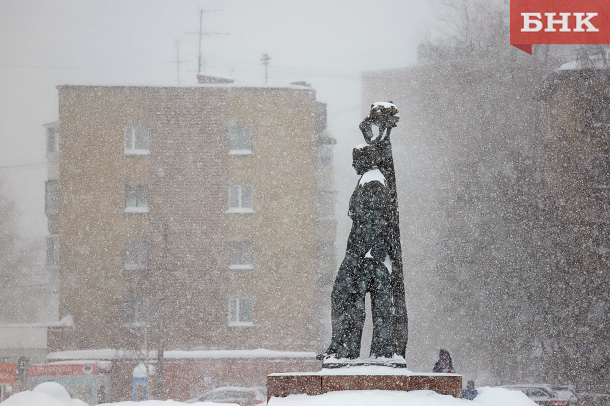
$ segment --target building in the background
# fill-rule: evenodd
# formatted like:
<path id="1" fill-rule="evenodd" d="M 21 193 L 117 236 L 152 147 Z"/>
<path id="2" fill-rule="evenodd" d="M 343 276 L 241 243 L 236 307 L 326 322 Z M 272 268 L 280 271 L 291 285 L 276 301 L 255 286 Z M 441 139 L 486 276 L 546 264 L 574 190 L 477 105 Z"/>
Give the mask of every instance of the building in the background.
<path id="1" fill-rule="evenodd" d="M 433 59 L 422 46 L 418 63 L 414 67 L 366 73 L 363 77 L 364 111 L 373 101 L 392 100 L 400 108 L 401 123 L 392 133 L 404 240 L 406 289 L 411 322 L 409 351 L 414 358 L 433 353 L 440 347 L 450 349 L 460 373 L 475 378 L 482 384 L 502 384 L 518 382 L 544 382 L 576 385 L 577 390 L 607 391 L 608 340 L 607 316 L 610 304 L 608 206 L 610 176 L 609 89 L 608 70 L 561 70 L 550 75 L 544 58 L 492 60 L 463 57 L 461 51 Z M 538 91 L 543 88 L 541 103 Z"/>
<path id="2" fill-rule="evenodd" d="M 72 321 L 68 316 L 57 322 L 46 322 L 26 324 L 0 324 L 0 363 L 16 363 L 21 357 L 33 363 L 40 363 L 44 362 L 48 353 L 57 349 L 56 338 L 59 337 L 58 332 L 69 330 L 72 326 Z"/>
<path id="3" fill-rule="evenodd" d="M 52 227 L 57 223 L 58 206 L 57 171 L 57 123 L 44 124 L 47 142 L 47 155 L 49 163 L 49 180 L 46 184 L 47 200 L 46 213 L 49 219 L 49 230 L 51 235 L 47 240 L 47 259 L 45 263 L 42 251 L 43 245 L 37 241 L 33 244 L 20 241 L 11 220 L 14 206 L 6 203 L 6 196 L 2 196 L 3 230 L 2 240 L 4 244 L 1 265 L 7 273 L 1 277 L 2 303 L 0 314 L 0 402 L 12 393 L 24 388 L 18 378 L 20 369 L 15 366 L 45 362 L 48 352 L 56 349 L 54 345 L 58 332 L 71 330 L 71 319 L 67 317 L 58 322 L 58 254 L 56 242 L 58 230 Z"/>
<path id="4" fill-rule="evenodd" d="M 49 171 L 46 211 L 49 219 L 48 264 L 59 268 L 60 316 L 72 315 L 75 328 L 58 333 L 58 350 L 106 348 L 148 350 L 176 349 L 245 350 L 260 348 L 281 351 L 318 351 L 328 332 L 321 303 L 327 303 L 334 269 L 334 190 L 332 175 L 332 138 L 326 134 L 326 106 L 316 101 L 315 91 L 306 86 L 266 87 L 244 87 L 228 83 L 185 87 L 59 86 L 59 125 L 48 126 Z"/>
<path id="5" fill-rule="evenodd" d="M 540 345 L 562 344 L 556 348 L 558 360 L 545 360 L 550 370 L 565 369 L 571 382 L 577 383 L 581 391 L 609 391 L 610 333 L 607 320 L 610 313 L 610 288 L 608 282 L 610 275 L 610 72 L 609 68 L 580 68 L 577 63 L 570 63 L 571 69 L 558 70 L 548 77 L 542 90 L 544 136 L 544 155 L 543 178 L 546 198 L 545 215 L 549 251 L 547 268 L 555 282 L 544 292 L 549 299 L 545 304 L 545 323 L 556 327 Z"/>
<path id="6" fill-rule="evenodd" d="M 54 339 L 60 336 L 56 333 L 70 330 L 72 321 L 67 317 L 58 322 L 50 322 L 11 324 L 0 324 L 0 402 L 17 392 L 27 389 L 27 374 L 29 365 L 35 363 L 44 363 L 49 352 L 54 350 Z M 40 300 L 47 299 L 41 293 Z"/>
<path id="7" fill-rule="evenodd" d="M 45 183 L 45 213 L 47 217 L 47 222 L 48 236 L 46 242 L 46 273 L 48 280 L 48 285 L 51 291 L 51 300 L 47 301 L 49 305 L 57 310 L 59 293 L 59 123 L 56 121 L 44 125 L 46 138 L 47 176 L 47 180 Z"/>
<path id="8" fill-rule="evenodd" d="M 401 216 L 407 302 L 410 318 L 410 340 L 406 356 L 411 364 L 431 366 L 439 348 L 450 349 L 458 372 L 476 379 L 483 385 L 519 382 L 537 374 L 533 346 L 529 341 L 535 334 L 524 327 L 532 316 L 530 298 L 535 285 L 527 282 L 535 279 L 537 241 L 539 236 L 537 227 L 541 152 L 541 130 L 538 104 L 532 92 L 544 77 L 544 69 L 533 60 L 495 61 L 481 60 L 456 50 L 438 58 L 431 58 L 421 46 L 418 63 L 412 67 L 370 72 L 363 74 L 363 110 L 367 111 L 374 101 L 393 101 L 400 111 L 401 121 L 392 134 Z"/>

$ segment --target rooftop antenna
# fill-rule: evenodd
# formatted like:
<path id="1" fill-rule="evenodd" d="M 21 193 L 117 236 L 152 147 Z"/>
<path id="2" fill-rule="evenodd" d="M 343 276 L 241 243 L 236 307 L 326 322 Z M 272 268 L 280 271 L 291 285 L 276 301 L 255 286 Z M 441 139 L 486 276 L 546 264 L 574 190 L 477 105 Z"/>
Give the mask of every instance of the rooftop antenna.
<path id="1" fill-rule="evenodd" d="M 180 57 L 180 47 L 179 49 L 180 44 L 180 40 L 176 40 L 176 58 L 175 62 L 177 66 L 177 83 L 180 84 L 180 63 L 183 62 L 190 62 L 187 60 L 181 60 Z"/>
<path id="2" fill-rule="evenodd" d="M 177 72 L 177 83 L 180 84 L 180 64 L 179 45 L 180 41 L 178 40 L 176 40 L 176 54 Z"/>
<path id="3" fill-rule="evenodd" d="M 222 11 L 222 9 L 200 9 L 200 23 L 199 32 L 195 33 L 186 33 L 192 35 L 199 35 L 198 44 L 198 75 L 201 75 L 203 62 L 202 59 L 202 37 L 205 35 L 227 35 L 230 33 L 222 32 L 207 32 L 203 31 L 203 14 L 206 12 L 218 11 Z"/>
<path id="4" fill-rule="evenodd" d="M 268 68 L 269 62 L 271 59 L 271 57 L 266 53 L 264 53 L 261 59 L 262 62 L 265 67 L 265 83 L 269 82 L 268 81 Z"/>
<path id="5" fill-rule="evenodd" d="M 180 40 L 176 40 L 176 58 L 175 60 L 165 61 L 167 63 L 174 63 L 176 64 L 177 72 L 177 83 L 180 84 L 180 64 L 183 62 L 190 62 L 187 60 L 181 60 L 180 57 Z"/>

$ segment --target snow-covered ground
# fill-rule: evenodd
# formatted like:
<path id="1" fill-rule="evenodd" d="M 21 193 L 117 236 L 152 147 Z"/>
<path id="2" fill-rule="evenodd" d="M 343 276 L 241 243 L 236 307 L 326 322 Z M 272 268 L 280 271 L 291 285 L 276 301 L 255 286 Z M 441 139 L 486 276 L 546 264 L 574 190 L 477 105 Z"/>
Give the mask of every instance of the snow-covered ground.
<path id="1" fill-rule="evenodd" d="M 454 398 L 446 395 L 440 395 L 432 391 L 413 391 L 409 392 L 389 391 L 352 391 L 332 392 L 316 396 L 300 395 L 293 395 L 283 398 L 272 398 L 269 402 L 269 406 L 402 406 L 406 405 L 413 406 L 536 406 L 536 404 L 521 392 L 508 390 L 503 388 L 484 387 L 479 389 L 479 396 L 472 401 Z M 2 403 L 3 406 L 86 406 L 85 402 L 71 398 L 65 389 L 57 383 L 49 382 L 37 386 L 34 390 L 17 393 Z M 118 406 L 178 406 L 187 404 L 171 400 L 163 401 L 150 400 L 139 402 L 121 402 L 104 404 Z M 188 404 L 192 406 L 211 406 L 217 404 L 207 402 Z"/>

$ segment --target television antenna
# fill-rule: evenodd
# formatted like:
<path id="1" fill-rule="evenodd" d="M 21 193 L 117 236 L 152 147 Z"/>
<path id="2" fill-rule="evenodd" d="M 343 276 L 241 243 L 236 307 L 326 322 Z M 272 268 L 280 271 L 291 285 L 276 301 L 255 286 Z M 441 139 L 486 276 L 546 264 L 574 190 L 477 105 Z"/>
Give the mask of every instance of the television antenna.
<path id="1" fill-rule="evenodd" d="M 264 53 L 261 59 L 262 62 L 265 67 L 265 83 L 269 82 L 268 81 L 268 68 L 269 62 L 271 59 L 271 57 L 266 53 Z"/>
<path id="2" fill-rule="evenodd" d="M 200 9 L 200 21 L 199 32 L 193 33 L 186 33 L 192 35 L 198 35 L 199 39 L 198 40 L 198 75 L 201 75 L 202 71 L 203 60 L 202 55 L 202 37 L 205 35 L 230 35 L 226 32 L 211 32 L 203 31 L 203 17 L 204 13 L 218 11 L 222 11 L 222 9 Z"/>

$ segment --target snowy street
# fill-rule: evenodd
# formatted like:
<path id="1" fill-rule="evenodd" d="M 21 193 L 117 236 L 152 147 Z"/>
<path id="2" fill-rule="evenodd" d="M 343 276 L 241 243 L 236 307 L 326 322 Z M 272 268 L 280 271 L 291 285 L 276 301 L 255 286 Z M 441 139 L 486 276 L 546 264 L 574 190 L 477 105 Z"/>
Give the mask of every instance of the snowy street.
<path id="1" fill-rule="evenodd" d="M 354 391 L 332 392 L 317 396 L 297 395 L 292 395 L 285 398 L 272 398 L 267 405 L 272 406 L 402 406 L 406 405 L 413 406 L 532 406 L 536 404 L 520 392 L 497 388 L 485 387 L 479 389 L 479 395 L 472 401 L 439 395 L 431 391 L 398 392 L 394 391 Z M 66 392 L 55 386 L 50 386 L 49 388 L 19 393 L 1 404 L 4 406 L 85 406 L 84 402 L 70 398 Z M 206 402 L 192 403 L 183 403 L 170 400 L 164 401 L 149 400 L 138 402 L 121 402 L 102 404 L 103 405 L 128 406 L 180 406 L 184 405 L 203 406 L 222 405 L 217 403 Z"/>

